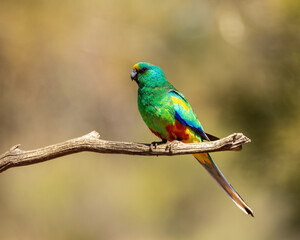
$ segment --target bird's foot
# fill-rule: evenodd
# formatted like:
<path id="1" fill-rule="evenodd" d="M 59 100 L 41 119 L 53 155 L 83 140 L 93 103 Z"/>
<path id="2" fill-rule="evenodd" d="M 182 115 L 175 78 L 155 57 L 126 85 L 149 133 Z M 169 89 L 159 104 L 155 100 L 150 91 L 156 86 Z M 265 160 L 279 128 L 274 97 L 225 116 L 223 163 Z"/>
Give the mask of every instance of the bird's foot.
<path id="1" fill-rule="evenodd" d="M 164 144 L 168 141 L 164 139 L 163 140 L 159 142 L 155 142 L 155 141 L 150 144 L 150 151 L 153 152 L 153 150 L 157 148 L 157 146 L 161 144 Z"/>
<path id="2" fill-rule="evenodd" d="M 177 145 L 179 145 L 177 144 L 181 142 L 177 140 L 175 140 L 167 144 L 166 149 L 166 151 L 170 151 L 168 152 L 173 153 L 173 148 Z"/>

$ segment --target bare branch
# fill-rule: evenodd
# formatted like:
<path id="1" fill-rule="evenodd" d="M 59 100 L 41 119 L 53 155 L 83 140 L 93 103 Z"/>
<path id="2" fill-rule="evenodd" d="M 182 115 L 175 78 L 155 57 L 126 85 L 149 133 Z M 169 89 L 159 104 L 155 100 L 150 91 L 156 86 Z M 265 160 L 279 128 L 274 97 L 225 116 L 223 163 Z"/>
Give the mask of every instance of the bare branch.
<path id="1" fill-rule="evenodd" d="M 242 149 L 242 144 L 248 143 L 252 141 L 241 133 L 235 133 L 229 136 L 216 141 L 197 143 L 193 143 L 185 144 L 180 142 L 172 143 L 172 147 L 170 144 L 163 144 L 157 145 L 154 149 L 150 150 L 150 144 L 126 142 L 109 141 L 100 139 L 100 135 L 95 131 L 93 131 L 89 134 L 60 143 L 33 150 L 24 151 L 19 148 L 20 144 L 14 146 L 8 151 L 0 156 L 0 172 L 2 172 L 13 167 L 29 165 L 38 163 L 57 158 L 63 156 L 84 151 L 103 153 L 105 153 L 139 155 L 145 155 L 150 156 L 157 155 L 178 155 L 208 152 L 224 151 L 233 150 L 237 151 Z"/>

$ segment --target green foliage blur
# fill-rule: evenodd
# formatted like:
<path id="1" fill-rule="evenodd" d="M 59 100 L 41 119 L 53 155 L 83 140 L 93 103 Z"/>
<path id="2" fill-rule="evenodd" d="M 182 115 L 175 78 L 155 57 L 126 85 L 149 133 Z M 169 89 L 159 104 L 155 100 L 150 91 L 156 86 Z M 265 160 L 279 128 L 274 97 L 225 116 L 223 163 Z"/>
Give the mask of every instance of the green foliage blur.
<path id="1" fill-rule="evenodd" d="M 235 132 L 242 132 L 253 140 L 240 152 L 221 152 L 212 155 L 224 174 L 254 211 L 254 220 L 241 212 L 204 170 L 191 156 L 169 157 L 146 157 L 81 153 L 35 165 L 11 169 L 0 174 L 0 239 L 127 239 L 160 240 L 181 239 L 299 239 L 300 235 L 300 64 L 300 0 L 289 0 L 161 1 L 133 0 L 129 1 L 75 0 L 48 1 L 42 0 L 0 0 L 0 154 L 19 142 L 24 150 L 34 149 L 83 135 L 93 130 L 98 131 L 103 139 L 144 142 L 157 140 L 142 121 L 137 108 L 137 85 L 129 79 L 131 68 L 136 62 L 147 61 L 159 66 L 164 70 L 168 80 L 187 97 L 207 132 L 222 137 Z"/>

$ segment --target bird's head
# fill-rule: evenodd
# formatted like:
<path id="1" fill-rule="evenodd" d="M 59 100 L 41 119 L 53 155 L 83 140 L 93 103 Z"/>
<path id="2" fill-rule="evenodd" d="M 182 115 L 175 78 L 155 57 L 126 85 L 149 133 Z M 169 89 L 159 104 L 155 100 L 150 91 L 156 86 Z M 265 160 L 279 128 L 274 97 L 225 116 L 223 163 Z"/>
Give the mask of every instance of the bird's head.
<path id="1" fill-rule="evenodd" d="M 154 87 L 161 86 L 167 82 L 163 71 L 158 67 L 149 63 L 143 62 L 141 62 L 134 65 L 132 70 L 131 73 L 131 79 L 136 81 L 139 87 L 147 86 L 150 87 Z"/>

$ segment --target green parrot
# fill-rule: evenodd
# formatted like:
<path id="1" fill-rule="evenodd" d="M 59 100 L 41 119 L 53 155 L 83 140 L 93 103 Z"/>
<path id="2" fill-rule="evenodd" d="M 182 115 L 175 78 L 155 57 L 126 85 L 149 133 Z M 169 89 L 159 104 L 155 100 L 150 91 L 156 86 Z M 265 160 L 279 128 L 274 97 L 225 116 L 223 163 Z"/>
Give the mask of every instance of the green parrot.
<path id="1" fill-rule="evenodd" d="M 151 131 L 164 142 L 177 140 L 186 143 L 202 142 L 204 140 L 214 140 L 213 136 L 205 133 L 201 124 L 197 118 L 190 105 L 182 93 L 181 93 L 172 85 L 168 82 L 162 70 L 157 66 L 145 62 L 141 62 L 134 65 L 131 74 L 131 79 L 136 81 L 138 85 L 138 109 L 143 119 Z M 192 154 L 199 162 L 210 174 L 225 191 L 240 209 L 247 214 L 254 216 L 252 211 L 230 184 L 223 175 L 208 153 Z"/>

